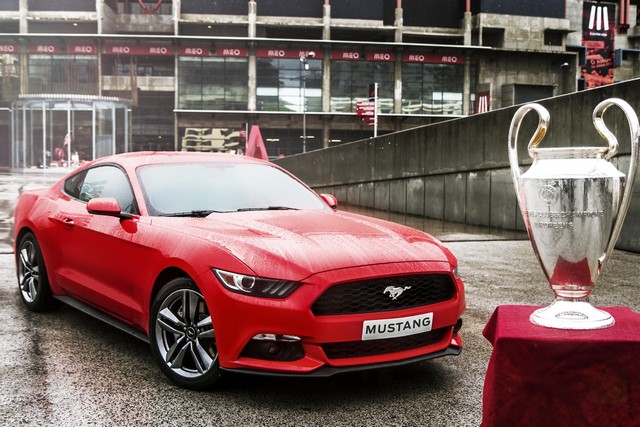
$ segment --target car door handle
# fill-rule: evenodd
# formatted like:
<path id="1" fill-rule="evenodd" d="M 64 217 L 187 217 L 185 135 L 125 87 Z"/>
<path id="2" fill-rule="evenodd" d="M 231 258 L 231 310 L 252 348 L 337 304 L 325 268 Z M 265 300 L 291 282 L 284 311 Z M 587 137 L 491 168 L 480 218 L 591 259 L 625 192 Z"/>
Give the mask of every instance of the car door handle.
<path id="1" fill-rule="evenodd" d="M 75 224 L 74 220 L 70 218 L 63 218 L 62 221 L 63 225 L 68 228 L 70 228 L 74 226 Z"/>

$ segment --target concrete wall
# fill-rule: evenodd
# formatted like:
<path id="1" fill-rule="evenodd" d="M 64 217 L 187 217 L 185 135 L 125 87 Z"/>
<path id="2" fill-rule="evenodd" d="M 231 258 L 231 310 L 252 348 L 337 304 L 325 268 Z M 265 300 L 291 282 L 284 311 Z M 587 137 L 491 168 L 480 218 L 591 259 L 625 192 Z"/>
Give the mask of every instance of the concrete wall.
<path id="1" fill-rule="evenodd" d="M 509 126 L 517 106 L 430 125 L 325 149 L 279 159 L 277 163 L 295 174 L 319 192 L 333 193 L 341 203 L 501 229 L 523 229 L 523 221 L 517 205 L 508 161 L 507 142 Z M 550 129 L 540 146 L 588 146 L 605 144 L 592 125 L 592 112 L 596 105 L 605 98 L 616 97 L 624 99 L 640 113 L 640 79 L 540 101 L 551 113 Z M 640 184 L 636 183 L 632 202 L 617 248 L 640 252 Z M 613 161 L 625 174 L 629 164 L 630 150 L 628 125 L 622 112 L 613 106 L 605 115 L 606 123 L 620 141 L 620 151 Z M 525 147 L 537 124 L 537 114 L 531 112 L 526 116 L 520 131 L 519 154 L 525 170 L 531 162 Z"/>

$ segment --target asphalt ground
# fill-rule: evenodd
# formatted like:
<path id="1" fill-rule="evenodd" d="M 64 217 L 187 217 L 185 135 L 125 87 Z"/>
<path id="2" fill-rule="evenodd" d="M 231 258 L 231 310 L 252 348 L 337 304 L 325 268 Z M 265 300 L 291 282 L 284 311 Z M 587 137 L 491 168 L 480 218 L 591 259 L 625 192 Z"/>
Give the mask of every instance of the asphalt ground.
<path id="1" fill-rule="evenodd" d="M 478 426 L 481 420 L 483 383 L 492 348 L 481 333 L 495 307 L 506 304 L 547 305 L 553 297 L 527 240 L 512 240 L 502 233 L 443 225 L 430 224 L 459 259 L 460 273 L 466 284 L 467 309 L 462 330 L 464 349 L 460 356 L 442 358 L 407 366 L 317 379 L 281 378 L 232 374 L 226 375 L 220 389 L 204 392 L 195 392 L 174 387 L 156 367 L 146 344 L 66 306 L 50 313 L 34 314 L 24 308 L 18 295 L 13 256 L 10 244 L 5 242 L 0 257 L 0 426 L 54 425 L 59 426 L 376 426 Z M 637 280 L 640 275 L 640 255 L 616 250 L 597 284 L 592 301 L 597 306 L 628 306 L 640 311 L 640 296 Z M 15 203 L 11 196 L 17 190 L 35 185 L 33 177 L 0 177 L 0 208 L 7 209 Z M 5 212 L 0 220 L 3 229 L 10 229 L 10 214 Z"/>

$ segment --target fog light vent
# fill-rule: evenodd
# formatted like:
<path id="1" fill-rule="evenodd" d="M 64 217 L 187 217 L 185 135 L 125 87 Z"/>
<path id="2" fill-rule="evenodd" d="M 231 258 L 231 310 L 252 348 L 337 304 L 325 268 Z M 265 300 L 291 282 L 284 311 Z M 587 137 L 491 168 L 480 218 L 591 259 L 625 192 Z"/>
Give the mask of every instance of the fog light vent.
<path id="1" fill-rule="evenodd" d="M 258 359 L 278 361 L 292 361 L 300 359 L 304 357 L 304 350 L 302 346 L 300 337 L 289 335 L 263 334 L 258 334 L 252 338 L 243 350 L 240 356 Z"/>

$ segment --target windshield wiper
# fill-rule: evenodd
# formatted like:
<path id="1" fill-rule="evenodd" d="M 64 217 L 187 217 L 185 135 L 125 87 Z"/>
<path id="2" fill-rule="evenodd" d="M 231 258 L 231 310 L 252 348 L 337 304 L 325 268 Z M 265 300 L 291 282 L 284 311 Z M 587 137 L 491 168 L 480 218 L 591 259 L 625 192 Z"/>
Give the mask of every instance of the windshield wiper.
<path id="1" fill-rule="evenodd" d="M 241 208 L 237 209 L 237 212 L 253 211 L 257 211 L 278 210 L 299 210 L 296 208 L 284 206 L 269 206 L 267 207 L 261 207 L 245 208 Z"/>
<path id="2" fill-rule="evenodd" d="M 190 211 L 180 212 L 173 213 L 163 214 L 159 216 L 168 217 L 199 217 L 199 218 L 208 216 L 212 213 L 221 213 L 221 211 L 211 210 L 194 210 Z"/>

